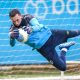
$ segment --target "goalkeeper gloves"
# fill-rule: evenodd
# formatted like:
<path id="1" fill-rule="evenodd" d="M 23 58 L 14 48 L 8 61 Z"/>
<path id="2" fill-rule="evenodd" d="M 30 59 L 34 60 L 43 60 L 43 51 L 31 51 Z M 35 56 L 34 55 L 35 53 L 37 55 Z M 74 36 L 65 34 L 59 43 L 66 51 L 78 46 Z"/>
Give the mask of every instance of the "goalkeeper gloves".
<path id="1" fill-rule="evenodd" d="M 29 34 L 33 31 L 32 30 L 30 26 L 24 26 L 21 28 Z"/>
<path id="2" fill-rule="evenodd" d="M 13 38 L 17 39 L 19 36 L 19 30 L 17 29 L 14 30 L 10 32 L 10 37 Z"/>

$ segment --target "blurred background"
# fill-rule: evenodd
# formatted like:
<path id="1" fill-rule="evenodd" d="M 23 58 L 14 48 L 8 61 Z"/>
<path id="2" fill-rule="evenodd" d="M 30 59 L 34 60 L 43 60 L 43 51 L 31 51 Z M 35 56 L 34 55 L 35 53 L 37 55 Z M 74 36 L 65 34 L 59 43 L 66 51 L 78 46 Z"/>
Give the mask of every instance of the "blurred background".
<path id="1" fill-rule="evenodd" d="M 32 63 L 30 64 L 37 63 L 45 63 L 47 62 L 39 53 L 34 50 L 33 52 L 32 49 L 32 48 L 28 46 L 17 42 L 15 46 L 16 47 L 11 47 L 9 44 L 9 35 L 8 37 L 9 30 L 11 23 L 11 22 L 8 15 L 10 10 L 14 9 L 15 8 L 19 9 L 22 14 L 29 14 L 27 13 L 31 14 L 37 18 L 41 24 L 43 24 L 48 27 L 54 29 L 67 29 L 71 30 L 80 29 L 80 4 L 79 6 L 80 1 L 78 0 L 52 0 L 54 1 L 50 0 L 39 0 L 41 1 L 37 0 L 5 0 L 7 1 L 1 0 L 0 3 L 0 64 L 21 64 Z M 67 60 L 73 60 L 71 61 L 75 60 L 75 61 L 80 59 L 80 50 L 79 52 L 80 46 L 80 36 L 72 39 L 69 40 L 77 41 L 76 42 L 77 44 L 71 49 L 70 50 L 67 55 Z"/>
<path id="2" fill-rule="evenodd" d="M 14 9 L 15 8 L 19 9 L 20 11 L 23 15 L 26 14 L 31 14 L 37 18 L 41 24 L 43 24 L 48 27 L 52 29 L 60 29 L 75 30 L 80 29 L 80 0 L 0 0 L 0 65 L 23 65 L 30 64 L 28 65 L 37 64 L 35 65 L 40 64 L 49 64 L 49 62 L 40 54 L 35 50 L 31 50 L 33 49 L 27 45 L 23 44 L 20 43 L 16 41 L 16 45 L 13 47 L 12 48 L 9 44 L 9 30 L 11 23 L 10 19 L 8 15 L 10 10 Z M 79 62 L 80 60 L 80 36 L 67 40 L 70 41 L 75 41 L 76 43 L 76 45 L 70 48 L 70 49 L 67 54 L 67 61 L 71 62 L 69 61 L 75 62 L 73 61 Z M 58 52 L 59 53 L 58 47 L 56 47 L 56 49 Z M 78 67 L 78 64 L 77 65 Z"/>

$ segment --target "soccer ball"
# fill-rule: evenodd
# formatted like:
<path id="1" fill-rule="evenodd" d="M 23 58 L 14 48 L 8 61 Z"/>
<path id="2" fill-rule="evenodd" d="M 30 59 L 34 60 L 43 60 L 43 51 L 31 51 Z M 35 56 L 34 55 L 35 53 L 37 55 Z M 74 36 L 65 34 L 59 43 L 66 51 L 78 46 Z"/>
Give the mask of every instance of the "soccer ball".
<path id="1" fill-rule="evenodd" d="M 24 38 L 22 42 L 26 42 L 28 39 L 28 35 L 26 31 L 23 31 L 25 30 L 21 28 L 17 29 L 19 30 L 19 35 L 20 33 L 23 37 Z"/>

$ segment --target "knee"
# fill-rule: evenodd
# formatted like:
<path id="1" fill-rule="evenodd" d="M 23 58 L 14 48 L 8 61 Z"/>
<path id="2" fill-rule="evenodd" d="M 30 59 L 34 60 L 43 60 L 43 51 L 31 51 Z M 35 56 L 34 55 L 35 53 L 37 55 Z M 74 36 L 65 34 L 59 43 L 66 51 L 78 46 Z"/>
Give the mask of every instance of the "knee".
<path id="1" fill-rule="evenodd" d="M 63 66 L 59 68 L 59 70 L 64 71 L 66 71 L 66 66 Z"/>
<path id="2" fill-rule="evenodd" d="M 58 70 L 62 71 L 66 71 L 66 65 L 61 65 L 63 66 L 57 65 L 59 66 L 52 65 L 55 66 Z"/>

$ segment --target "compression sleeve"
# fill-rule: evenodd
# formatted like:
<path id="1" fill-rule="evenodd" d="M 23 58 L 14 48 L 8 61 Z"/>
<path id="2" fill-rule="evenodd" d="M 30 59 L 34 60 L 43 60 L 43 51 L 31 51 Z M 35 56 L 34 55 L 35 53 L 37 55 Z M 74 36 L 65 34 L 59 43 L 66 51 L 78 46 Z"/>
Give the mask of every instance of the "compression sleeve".
<path id="1" fill-rule="evenodd" d="M 16 41 L 15 40 L 15 39 L 11 37 L 11 31 L 15 28 L 11 25 L 9 32 L 10 44 L 10 46 L 13 46 L 11 47 L 15 46 Z"/>
<path id="2" fill-rule="evenodd" d="M 15 44 L 15 39 L 14 38 L 10 38 L 10 45 L 13 47 Z"/>

